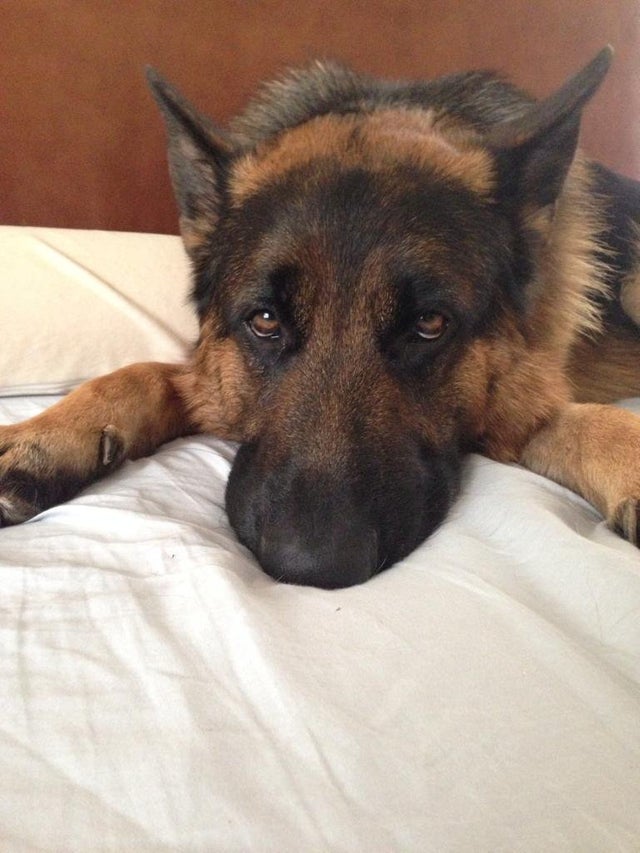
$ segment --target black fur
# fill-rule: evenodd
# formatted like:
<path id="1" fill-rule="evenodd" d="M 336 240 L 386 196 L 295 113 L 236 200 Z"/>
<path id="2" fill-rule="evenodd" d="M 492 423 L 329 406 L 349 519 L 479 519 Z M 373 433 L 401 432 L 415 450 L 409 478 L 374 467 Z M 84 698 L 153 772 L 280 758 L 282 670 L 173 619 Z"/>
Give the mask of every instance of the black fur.
<path id="1" fill-rule="evenodd" d="M 464 72 L 428 81 L 388 81 L 356 73 L 341 64 L 333 62 L 316 62 L 307 68 L 290 72 L 279 80 L 265 85 L 259 95 L 232 124 L 230 129 L 232 138 L 241 151 L 246 151 L 286 130 L 306 122 L 317 116 L 332 114 L 363 113 L 386 107 L 417 107 L 434 110 L 444 116 L 455 116 L 484 133 L 497 124 L 524 114 L 534 100 L 520 89 L 491 72 Z"/>
<path id="2" fill-rule="evenodd" d="M 640 235 L 640 186 L 638 182 L 622 176 L 599 164 L 595 163 L 589 165 L 593 176 L 593 192 L 599 201 L 605 228 L 602 234 L 602 251 L 600 256 L 610 288 L 610 298 L 604 300 L 604 318 L 607 326 L 621 327 L 633 336 L 640 337 L 640 333 L 637 326 L 625 313 L 620 302 L 620 289 L 625 277 L 630 271 L 640 267 L 639 239 Z"/>

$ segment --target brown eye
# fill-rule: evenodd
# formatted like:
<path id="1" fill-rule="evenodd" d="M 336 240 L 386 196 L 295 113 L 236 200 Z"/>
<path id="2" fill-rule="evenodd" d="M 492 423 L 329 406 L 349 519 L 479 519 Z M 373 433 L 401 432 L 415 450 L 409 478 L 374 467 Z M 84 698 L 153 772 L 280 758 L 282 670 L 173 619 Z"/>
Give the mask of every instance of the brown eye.
<path id="1" fill-rule="evenodd" d="M 257 337 L 263 339 L 275 339 L 279 337 L 281 332 L 280 324 L 274 312 L 267 310 L 261 310 L 252 315 L 248 321 L 248 325 L 253 334 Z"/>
<path id="2" fill-rule="evenodd" d="M 433 312 L 421 315 L 416 325 L 417 334 L 424 340 L 431 341 L 438 339 L 445 331 L 449 323 L 448 318 L 439 313 Z"/>

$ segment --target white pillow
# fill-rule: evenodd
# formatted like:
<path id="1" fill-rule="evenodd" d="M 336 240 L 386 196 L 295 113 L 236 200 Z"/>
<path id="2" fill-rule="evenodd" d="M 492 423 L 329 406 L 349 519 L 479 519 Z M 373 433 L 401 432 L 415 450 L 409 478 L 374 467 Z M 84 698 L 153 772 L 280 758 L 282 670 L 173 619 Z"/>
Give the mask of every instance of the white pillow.
<path id="1" fill-rule="evenodd" d="M 189 303 L 189 266 L 180 238 L 176 236 L 0 226 L 0 396 L 64 393 L 87 379 L 106 373 L 133 362 L 152 360 L 174 362 L 184 360 L 197 335 L 197 318 Z"/>

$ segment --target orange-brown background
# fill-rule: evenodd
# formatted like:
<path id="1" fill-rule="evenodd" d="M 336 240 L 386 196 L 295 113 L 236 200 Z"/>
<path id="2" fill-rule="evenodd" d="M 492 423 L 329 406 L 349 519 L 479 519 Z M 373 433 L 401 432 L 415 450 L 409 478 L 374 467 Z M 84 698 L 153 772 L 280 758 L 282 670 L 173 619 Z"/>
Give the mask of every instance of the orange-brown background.
<path id="1" fill-rule="evenodd" d="M 609 165 L 640 179 L 640 4 L 635 0 L 518 0 L 312 0 L 0 0 L 0 223 L 173 232 L 177 221 L 166 174 L 163 127 L 143 81 L 142 67 L 148 63 L 158 67 L 201 108 L 222 122 L 240 108 L 260 80 L 285 67 L 320 55 L 341 58 L 361 70 L 396 76 L 427 76 L 476 67 L 501 69 L 537 95 L 547 94 L 609 41 L 618 51 L 614 69 L 587 114 L 583 135 L 584 148 Z"/>

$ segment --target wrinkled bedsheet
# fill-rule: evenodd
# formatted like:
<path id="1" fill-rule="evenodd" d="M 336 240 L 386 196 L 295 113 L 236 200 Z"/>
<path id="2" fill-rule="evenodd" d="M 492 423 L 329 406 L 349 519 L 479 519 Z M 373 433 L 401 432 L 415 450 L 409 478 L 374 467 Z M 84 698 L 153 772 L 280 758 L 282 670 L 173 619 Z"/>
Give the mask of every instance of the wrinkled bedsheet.
<path id="1" fill-rule="evenodd" d="M 638 851 L 640 847 L 640 556 L 633 547 L 611 534 L 593 509 L 573 494 L 525 470 L 471 457 L 461 498 L 441 530 L 403 562 L 362 586 L 333 592 L 278 584 L 266 577 L 231 532 L 223 507 L 224 487 L 235 447 L 211 438 L 179 439 L 21 527 L 0 530 L 0 850 L 5 851 L 378 851 Z M 0 422 L 22 419 L 51 403 L 51 398 L 0 398 Z"/>

